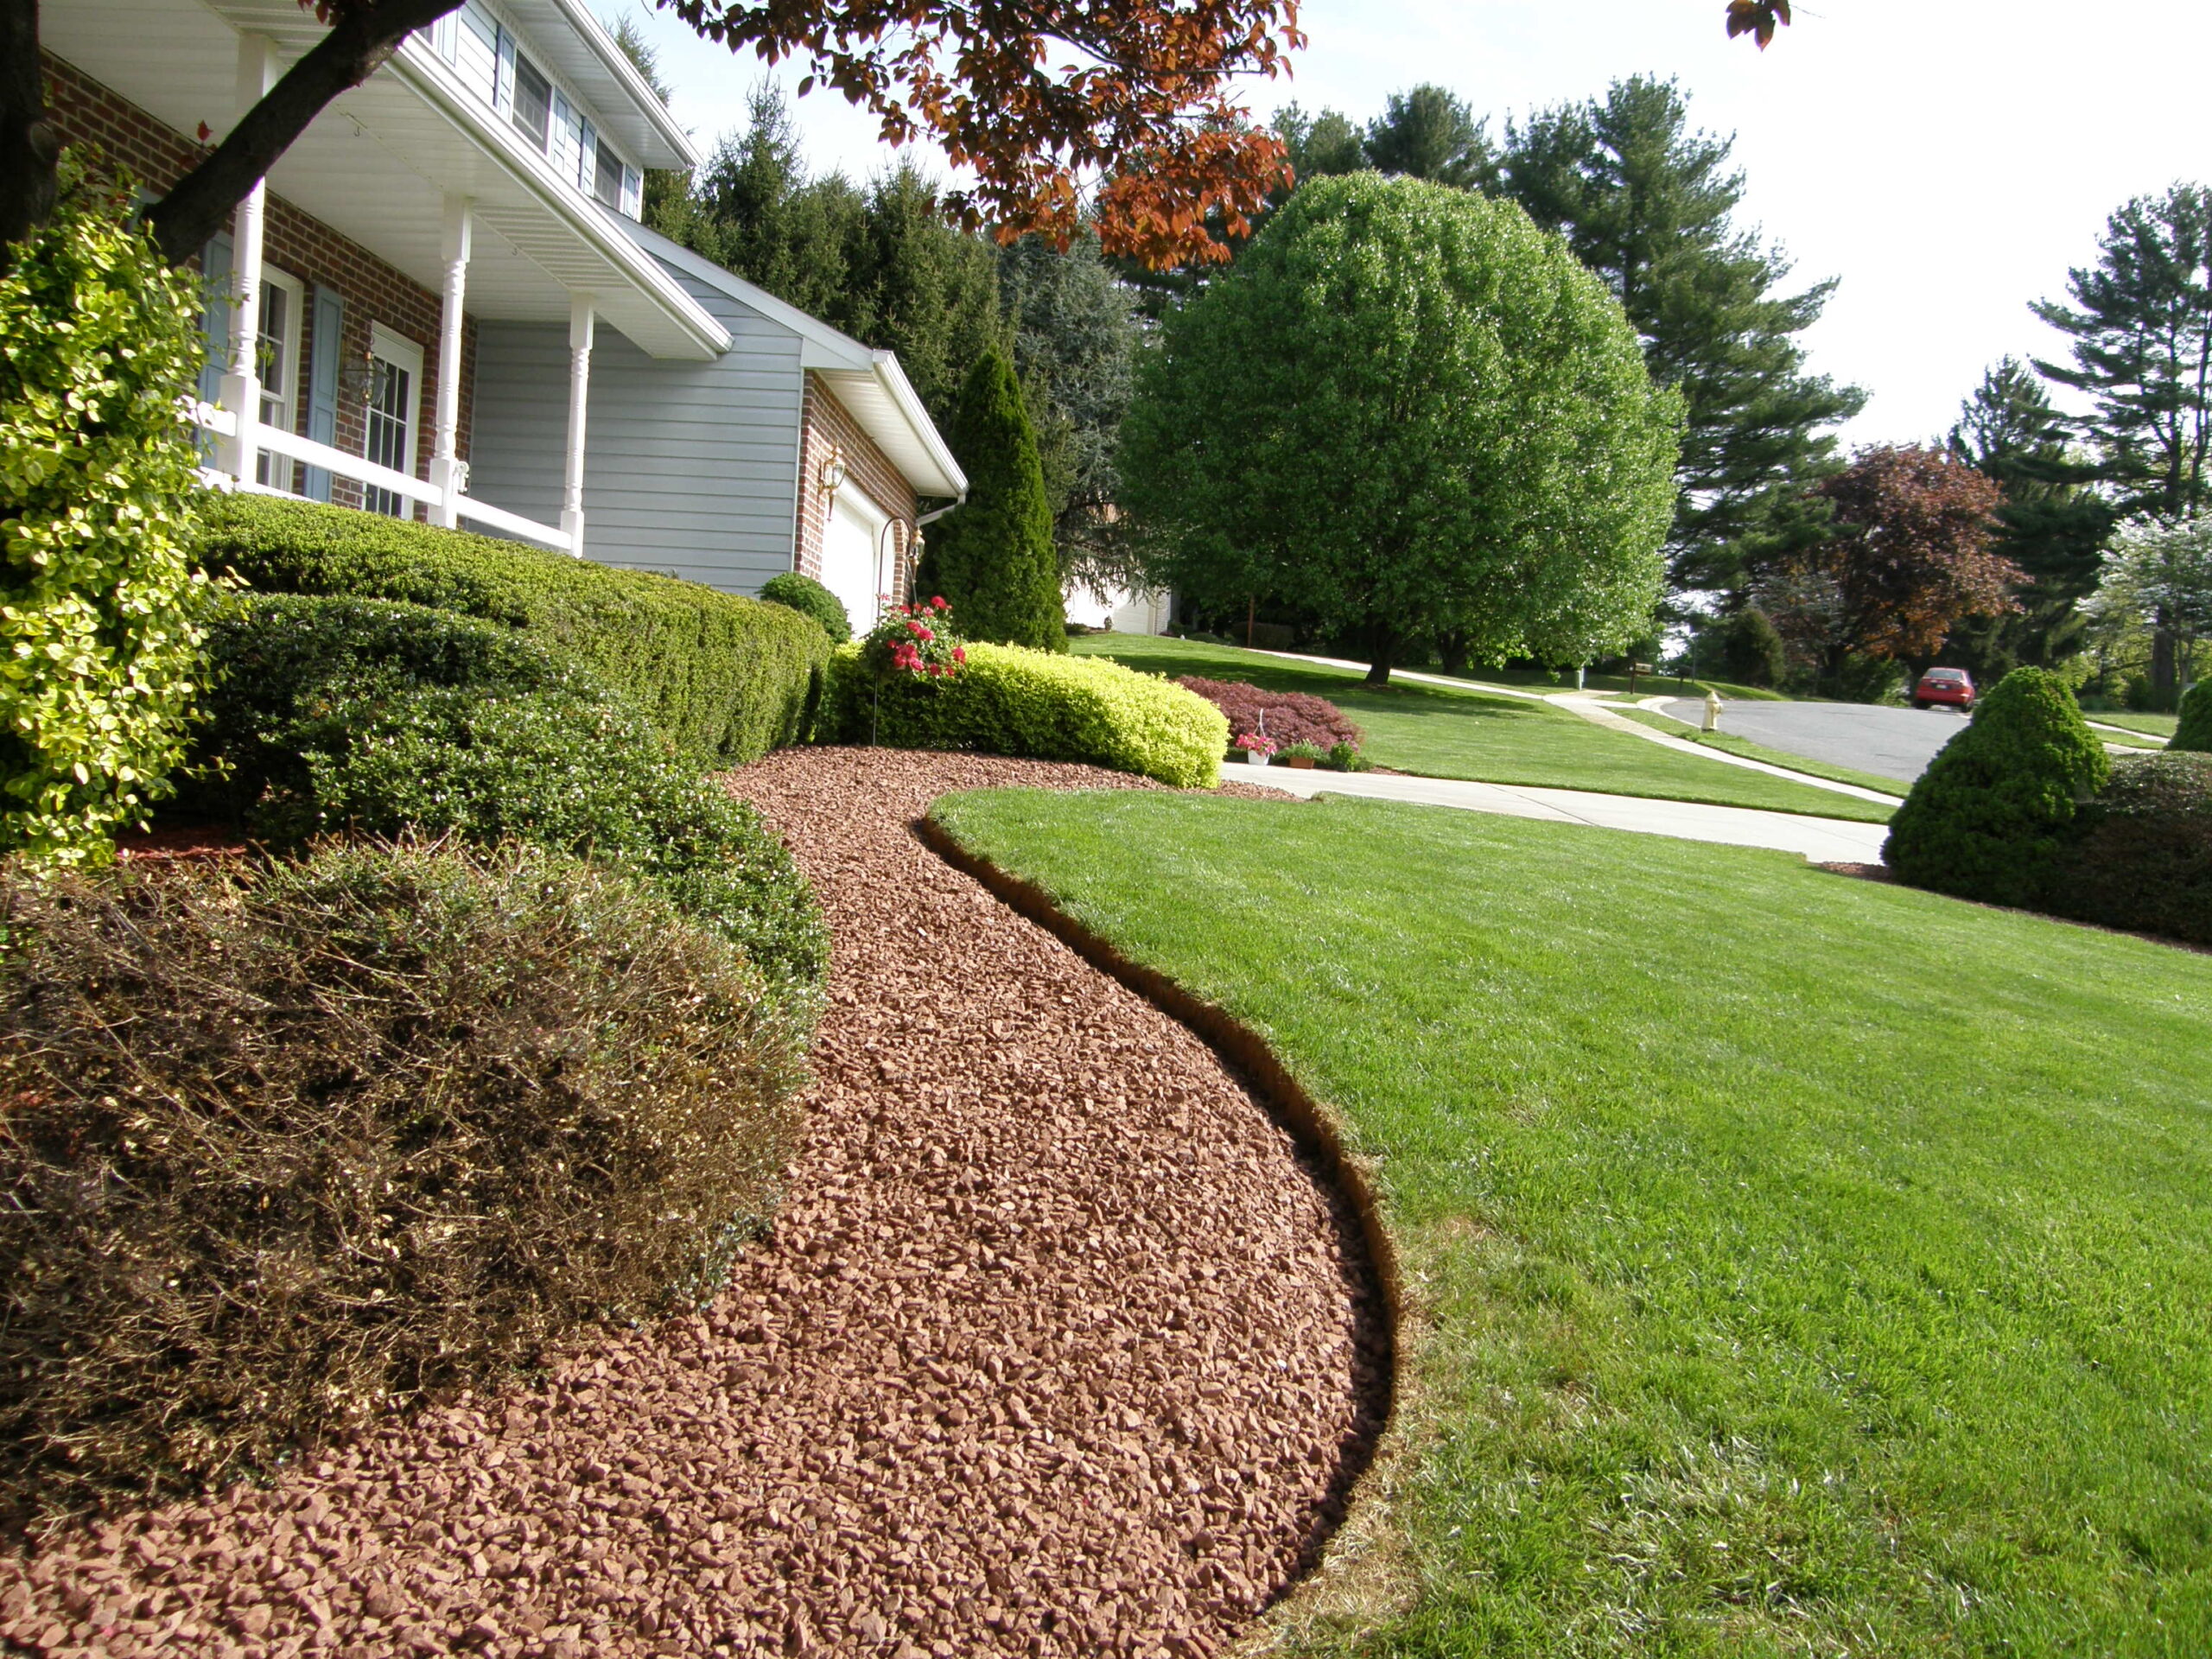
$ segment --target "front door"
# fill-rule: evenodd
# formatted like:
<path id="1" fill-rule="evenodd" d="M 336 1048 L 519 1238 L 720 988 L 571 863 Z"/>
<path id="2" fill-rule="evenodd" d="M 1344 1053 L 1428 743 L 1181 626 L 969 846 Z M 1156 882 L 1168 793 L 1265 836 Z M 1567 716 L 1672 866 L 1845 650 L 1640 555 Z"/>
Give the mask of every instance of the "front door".
<path id="1" fill-rule="evenodd" d="M 423 356 L 421 346 L 393 334 L 378 325 L 372 329 L 370 399 L 366 413 L 365 460 L 414 477 Z M 395 517 L 409 516 L 405 499 L 394 492 L 372 487 L 366 490 L 365 504 L 369 511 Z"/>

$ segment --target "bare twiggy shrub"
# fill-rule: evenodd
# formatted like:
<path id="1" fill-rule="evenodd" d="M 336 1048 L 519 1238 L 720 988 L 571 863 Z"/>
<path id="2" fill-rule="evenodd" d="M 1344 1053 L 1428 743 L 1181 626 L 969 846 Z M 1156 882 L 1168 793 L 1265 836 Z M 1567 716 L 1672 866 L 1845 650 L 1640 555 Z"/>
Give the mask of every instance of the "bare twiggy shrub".
<path id="1" fill-rule="evenodd" d="M 495 1380 L 577 1323 L 638 1318 L 708 1294 L 771 1208 L 796 1129 L 801 1037 L 738 946 L 684 924 L 665 903 L 625 878 L 537 851 L 408 845 L 327 848 L 301 863 L 0 880 L 0 1502 L 17 1525 L 96 1499 L 103 1490 L 178 1491 L 260 1470 L 426 1392 Z"/>

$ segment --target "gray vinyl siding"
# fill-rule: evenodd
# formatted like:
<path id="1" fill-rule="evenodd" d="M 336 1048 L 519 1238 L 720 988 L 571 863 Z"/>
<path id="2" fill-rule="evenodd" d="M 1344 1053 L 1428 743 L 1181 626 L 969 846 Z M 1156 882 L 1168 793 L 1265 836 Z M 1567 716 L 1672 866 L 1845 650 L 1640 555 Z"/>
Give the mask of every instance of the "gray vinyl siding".
<path id="1" fill-rule="evenodd" d="M 804 385 L 798 336 L 720 291 L 676 271 L 676 278 L 733 336 L 731 350 L 709 363 L 655 361 L 602 322 L 594 341 L 588 397 L 585 478 L 585 555 L 607 563 L 674 574 L 731 592 L 752 594 L 772 575 L 793 569 L 798 462 Z M 468 493 L 548 524 L 559 522 L 566 438 L 569 352 L 566 326 L 482 321 L 479 326 Z"/>

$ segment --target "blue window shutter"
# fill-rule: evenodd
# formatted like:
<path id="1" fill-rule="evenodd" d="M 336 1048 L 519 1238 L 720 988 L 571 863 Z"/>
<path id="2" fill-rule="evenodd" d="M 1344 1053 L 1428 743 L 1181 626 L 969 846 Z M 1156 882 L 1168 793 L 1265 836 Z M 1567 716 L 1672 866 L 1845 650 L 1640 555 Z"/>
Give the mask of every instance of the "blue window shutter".
<path id="1" fill-rule="evenodd" d="M 199 381 L 200 399 L 211 404 L 218 402 L 221 379 L 228 363 L 230 329 L 229 279 L 232 273 L 232 240 L 228 234 L 219 234 L 209 240 L 200 253 L 203 291 L 202 321 L 206 354 Z"/>
<path id="2" fill-rule="evenodd" d="M 343 302 L 337 291 L 317 284 L 312 292 L 313 329 L 307 435 L 313 441 L 335 447 L 337 405 L 343 322 Z M 332 499 L 331 476 L 327 471 L 311 467 L 305 469 L 304 491 L 308 499 L 327 503 Z"/>

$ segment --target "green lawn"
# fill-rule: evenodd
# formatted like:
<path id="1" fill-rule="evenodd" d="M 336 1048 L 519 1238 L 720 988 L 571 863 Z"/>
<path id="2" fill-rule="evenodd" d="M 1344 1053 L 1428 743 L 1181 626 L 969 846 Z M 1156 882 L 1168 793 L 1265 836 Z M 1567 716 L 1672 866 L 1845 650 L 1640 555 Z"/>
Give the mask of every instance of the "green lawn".
<path id="1" fill-rule="evenodd" d="M 1879 791 L 1903 798 L 1911 785 L 1895 779 L 1831 764 L 1762 745 L 1725 731 L 1705 734 L 1699 728 L 1655 711 L 1630 707 L 1616 708 L 1613 712 L 1656 730 L 1726 753 L 1814 776 Z"/>
<path id="2" fill-rule="evenodd" d="M 2151 736 L 2170 739 L 2175 733 L 2178 721 L 2177 715 L 2134 712 L 2106 713 L 2099 712 L 2085 716 L 2094 722 Z"/>
<path id="3" fill-rule="evenodd" d="M 2212 957 L 1824 873 L 1785 855 L 1365 800 L 1296 805 L 1166 794 L 1002 791 L 950 798 L 936 811 L 968 845 L 1042 882 L 1095 929 L 1262 1029 L 1379 1162 L 1387 1218 L 1427 1310 L 1402 1411 L 1409 1437 L 1383 1552 L 1406 1598 L 1319 1628 L 1322 1651 L 1397 1656 L 2198 1656 L 2212 1651 Z"/>
<path id="4" fill-rule="evenodd" d="M 1108 656 L 1147 673 L 1244 680 L 1272 689 L 1315 693 L 1336 702 L 1367 731 L 1367 754 L 1377 765 L 1426 776 L 1567 788 L 1742 806 L 1872 822 L 1885 821 L 1891 808 L 1671 751 L 1622 733 L 1608 731 L 1539 700 L 1401 682 L 1379 690 L 1368 688 L 1357 674 L 1281 660 L 1264 654 L 1165 638 L 1099 634 L 1077 637 L 1071 644 L 1079 654 Z"/>

